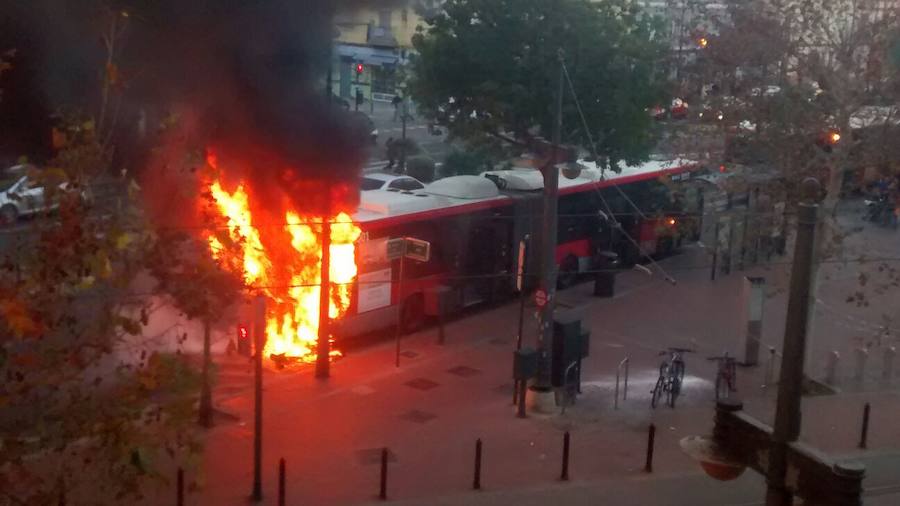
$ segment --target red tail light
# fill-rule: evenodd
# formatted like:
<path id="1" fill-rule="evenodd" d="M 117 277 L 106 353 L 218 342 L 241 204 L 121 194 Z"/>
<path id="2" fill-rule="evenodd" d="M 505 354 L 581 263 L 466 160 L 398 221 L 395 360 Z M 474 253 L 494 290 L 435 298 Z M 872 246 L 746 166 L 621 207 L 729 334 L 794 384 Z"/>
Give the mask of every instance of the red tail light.
<path id="1" fill-rule="evenodd" d="M 245 356 L 251 356 L 251 345 L 247 326 L 243 324 L 239 324 L 237 327 L 237 343 L 238 353 Z"/>

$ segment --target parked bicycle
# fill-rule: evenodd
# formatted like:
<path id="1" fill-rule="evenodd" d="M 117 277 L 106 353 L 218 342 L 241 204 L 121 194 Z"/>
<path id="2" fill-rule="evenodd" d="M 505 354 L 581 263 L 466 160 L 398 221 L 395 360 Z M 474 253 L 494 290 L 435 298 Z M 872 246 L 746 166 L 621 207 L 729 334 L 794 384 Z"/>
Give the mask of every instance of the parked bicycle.
<path id="1" fill-rule="evenodd" d="M 659 377 L 654 388 L 651 393 L 651 408 L 656 407 L 663 394 L 666 394 L 666 402 L 670 407 L 674 408 L 676 400 L 681 391 L 685 370 L 685 364 L 683 358 L 684 353 L 694 351 L 690 349 L 684 348 L 669 347 L 667 351 L 660 352 L 660 355 L 668 355 L 668 358 L 660 364 L 659 373 Z"/>
<path id="2" fill-rule="evenodd" d="M 736 358 L 729 356 L 726 352 L 719 356 L 708 357 L 708 360 L 713 360 L 717 361 L 717 372 L 715 382 L 715 396 L 716 400 L 728 398 L 731 392 L 737 392 L 736 383 Z"/>

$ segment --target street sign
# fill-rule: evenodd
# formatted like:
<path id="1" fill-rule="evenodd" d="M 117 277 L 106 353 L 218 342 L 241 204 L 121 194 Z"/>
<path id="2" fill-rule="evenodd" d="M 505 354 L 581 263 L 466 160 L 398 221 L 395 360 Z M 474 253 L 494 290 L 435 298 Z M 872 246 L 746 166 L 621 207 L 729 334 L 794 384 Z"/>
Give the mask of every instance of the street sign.
<path id="1" fill-rule="evenodd" d="M 430 258 L 430 244 L 428 241 L 407 237 L 406 240 L 405 257 L 422 262 L 428 262 Z"/>
<path id="2" fill-rule="evenodd" d="M 430 242 L 408 237 L 406 238 L 396 238 L 388 240 L 386 246 L 386 255 L 388 260 L 392 260 L 403 257 L 422 262 L 428 262 L 430 258 Z"/>
<path id="3" fill-rule="evenodd" d="M 535 293 L 535 302 L 538 308 L 542 308 L 546 305 L 547 301 L 547 293 L 542 289 L 538 289 Z"/>
<path id="4" fill-rule="evenodd" d="M 390 239 L 387 243 L 387 256 L 388 260 L 393 260 L 402 257 L 406 251 L 404 238 L 396 238 L 394 239 Z"/>
<path id="5" fill-rule="evenodd" d="M 359 255 L 360 263 L 364 265 L 377 265 L 386 263 L 389 259 L 387 250 L 388 246 L 388 238 L 380 238 L 372 240 L 365 239 L 361 240 L 358 244 Z"/>

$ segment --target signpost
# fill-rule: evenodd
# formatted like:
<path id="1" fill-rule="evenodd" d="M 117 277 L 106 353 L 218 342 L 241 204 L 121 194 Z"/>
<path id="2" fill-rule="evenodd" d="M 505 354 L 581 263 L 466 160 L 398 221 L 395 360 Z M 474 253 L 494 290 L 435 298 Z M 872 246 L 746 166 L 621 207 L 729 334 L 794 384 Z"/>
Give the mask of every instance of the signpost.
<path id="1" fill-rule="evenodd" d="M 388 260 L 399 259 L 399 264 L 397 299 L 396 351 L 395 354 L 395 367 L 400 367 L 400 358 L 401 336 L 403 328 L 403 283 L 405 259 L 407 258 L 422 262 L 427 262 L 430 258 L 430 242 L 409 237 L 390 239 L 387 243 L 387 254 Z"/>

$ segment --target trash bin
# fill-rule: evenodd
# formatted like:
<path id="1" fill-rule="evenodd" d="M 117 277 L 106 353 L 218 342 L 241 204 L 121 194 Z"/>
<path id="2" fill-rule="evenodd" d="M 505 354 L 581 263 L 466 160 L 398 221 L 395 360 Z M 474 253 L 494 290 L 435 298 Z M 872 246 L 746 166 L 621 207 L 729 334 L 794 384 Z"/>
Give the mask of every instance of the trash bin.
<path id="1" fill-rule="evenodd" d="M 598 267 L 595 277 L 594 291 L 594 295 L 600 297 L 613 297 L 615 292 L 615 283 L 616 269 L 619 263 L 618 256 L 615 252 L 605 251 L 599 254 Z"/>

